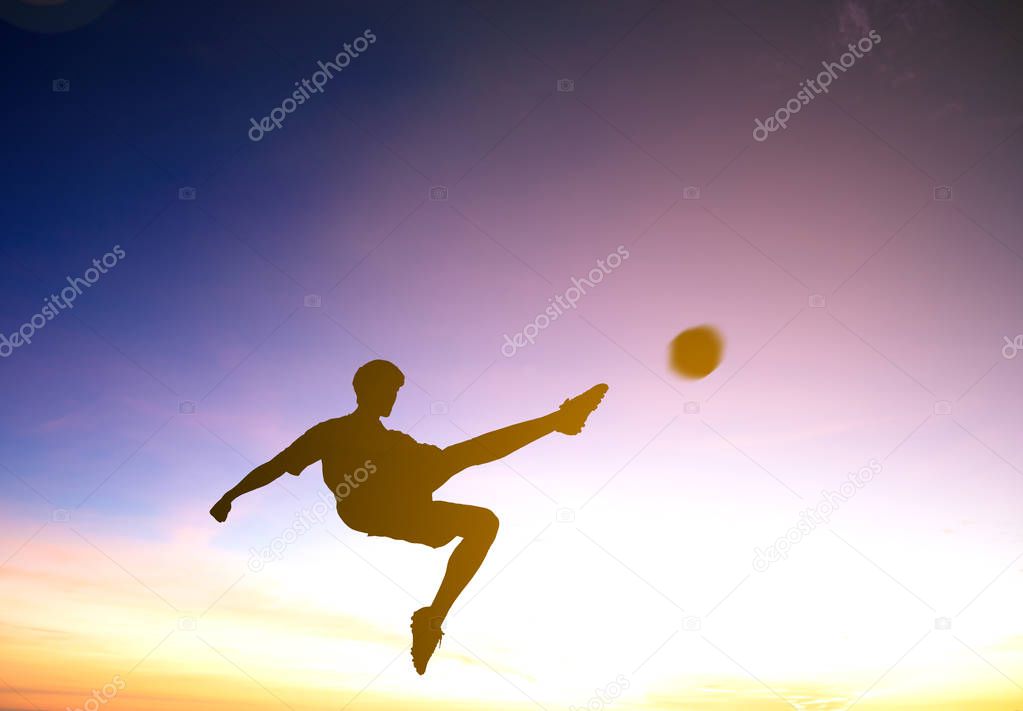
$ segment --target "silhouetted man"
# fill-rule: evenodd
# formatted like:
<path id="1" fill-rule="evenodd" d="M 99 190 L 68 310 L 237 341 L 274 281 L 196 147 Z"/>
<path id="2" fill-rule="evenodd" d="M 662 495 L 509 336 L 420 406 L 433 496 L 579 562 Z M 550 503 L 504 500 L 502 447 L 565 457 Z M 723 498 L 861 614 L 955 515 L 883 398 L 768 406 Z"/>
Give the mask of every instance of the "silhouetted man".
<path id="1" fill-rule="evenodd" d="M 359 368 L 353 380 L 358 406 L 352 414 L 318 423 L 270 461 L 254 469 L 212 507 L 210 514 L 223 523 L 236 497 L 269 484 L 286 472 L 296 476 L 316 460 L 322 460 L 323 480 L 336 496 L 338 516 L 351 528 L 373 536 L 383 536 L 439 548 L 458 536 L 462 539 L 450 557 L 445 575 L 432 604 L 412 614 L 412 658 L 417 672 L 422 675 L 443 634 L 441 625 L 457 597 L 479 569 L 496 535 L 499 521 L 492 511 L 479 507 L 433 500 L 433 492 L 454 475 L 468 467 L 495 461 L 554 431 L 577 435 L 608 389 L 599 384 L 577 397 L 565 400 L 558 410 L 539 418 L 512 425 L 445 448 L 419 443 L 407 434 L 385 428 L 379 418 L 389 416 L 405 376 L 393 363 L 376 359 Z"/>

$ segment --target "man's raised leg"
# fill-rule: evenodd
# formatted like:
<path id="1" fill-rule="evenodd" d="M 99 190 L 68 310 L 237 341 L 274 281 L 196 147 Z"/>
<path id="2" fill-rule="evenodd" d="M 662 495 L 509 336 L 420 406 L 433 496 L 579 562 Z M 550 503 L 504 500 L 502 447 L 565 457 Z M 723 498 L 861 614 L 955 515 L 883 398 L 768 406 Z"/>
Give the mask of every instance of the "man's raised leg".
<path id="1" fill-rule="evenodd" d="M 522 422 L 487 433 L 445 448 L 444 457 L 451 462 L 456 472 L 471 466 L 492 462 L 505 457 L 523 447 L 555 431 L 557 423 L 557 413 L 551 413 L 542 417 Z"/>
<path id="2" fill-rule="evenodd" d="M 601 384 L 574 398 L 567 399 L 558 410 L 541 417 L 502 428 L 445 448 L 444 453 L 446 464 L 441 481 L 435 482 L 434 489 L 438 488 L 450 477 L 468 467 L 488 463 L 505 457 L 523 447 L 555 431 L 573 435 L 580 432 L 588 416 L 599 404 L 607 390 L 607 386 Z"/>

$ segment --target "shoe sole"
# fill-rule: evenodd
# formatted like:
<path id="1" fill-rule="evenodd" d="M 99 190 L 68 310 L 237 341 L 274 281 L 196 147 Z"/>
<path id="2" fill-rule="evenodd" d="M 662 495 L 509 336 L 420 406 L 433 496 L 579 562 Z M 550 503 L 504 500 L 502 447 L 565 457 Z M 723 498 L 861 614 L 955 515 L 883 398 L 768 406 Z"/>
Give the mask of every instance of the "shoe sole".
<path id="1" fill-rule="evenodd" d="M 601 403 L 609 388 L 607 384 L 601 383 L 589 389 L 583 393 L 567 401 L 558 409 L 564 409 L 566 406 L 572 408 L 578 408 L 581 413 L 585 410 L 578 430 L 574 432 L 565 432 L 568 434 L 576 434 L 584 427 L 589 416 Z"/>

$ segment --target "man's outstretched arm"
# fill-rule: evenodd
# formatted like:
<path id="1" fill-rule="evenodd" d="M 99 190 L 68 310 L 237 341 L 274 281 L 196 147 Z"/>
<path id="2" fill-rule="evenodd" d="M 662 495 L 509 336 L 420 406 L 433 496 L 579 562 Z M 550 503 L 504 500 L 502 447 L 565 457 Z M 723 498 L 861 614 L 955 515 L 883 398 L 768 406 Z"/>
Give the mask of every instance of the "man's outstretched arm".
<path id="1" fill-rule="evenodd" d="M 225 521 L 231 509 L 231 505 L 235 499 L 244 494 L 267 485 L 273 482 L 285 473 L 284 465 L 279 456 L 257 467 L 248 474 L 236 485 L 222 496 L 220 500 L 211 508 L 210 513 L 215 519 L 221 522 Z"/>
<path id="2" fill-rule="evenodd" d="M 271 483 L 287 472 L 297 476 L 308 466 L 322 456 L 324 428 L 321 424 L 310 429 L 283 451 L 268 462 L 255 468 L 234 487 L 224 494 L 218 502 L 211 508 L 210 513 L 217 520 L 223 523 L 231 509 L 231 505 L 237 497 Z"/>

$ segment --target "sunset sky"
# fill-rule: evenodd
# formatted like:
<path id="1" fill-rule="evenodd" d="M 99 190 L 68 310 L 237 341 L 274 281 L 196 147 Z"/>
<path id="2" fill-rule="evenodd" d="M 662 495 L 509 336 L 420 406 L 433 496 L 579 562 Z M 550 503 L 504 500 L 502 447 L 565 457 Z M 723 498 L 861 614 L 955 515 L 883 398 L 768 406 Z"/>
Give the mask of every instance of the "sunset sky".
<path id="1" fill-rule="evenodd" d="M 644 711 L 1012 710 L 1023 708 L 1023 329 L 1023 91 L 1023 8 L 1010 0 L 787 0 L 523 2 L 130 2 L 36 3 L 0 4 L 4 193 L 0 203 L 0 711 L 84 709 L 498 710 L 587 708 Z M 550 436 L 502 461 L 462 473 L 435 496 L 494 509 L 502 529 L 481 571 L 456 604 L 427 675 L 417 677 L 409 660 L 409 614 L 432 599 L 450 552 L 355 533 L 323 506 L 320 464 L 238 500 L 226 525 L 206 513 L 224 491 L 314 424 L 353 409 L 352 373 L 370 358 L 392 359 L 408 376 L 387 426 L 441 447 L 547 411 L 599 381 L 611 390 L 579 437 Z M 682 329 L 709 322 L 727 339 L 723 364 L 703 381 L 684 380 L 668 369 L 668 344 Z M 343 48 L 369 31 L 376 40 L 257 142 L 249 132 Z M 881 39 L 761 142 L 752 131 L 872 30 Z M 613 253 L 628 255 L 554 320 L 540 315 Z M 53 299 L 116 248 L 123 254 L 65 309 Z M 840 493 L 850 474 L 867 468 L 871 479 Z M 504 346 L 525 330 L 533 341 L 514 351 Z M 788 536 L 783 559 L 763 561 Z M 827 503 L 828 521 L 805 525 Z"/>

